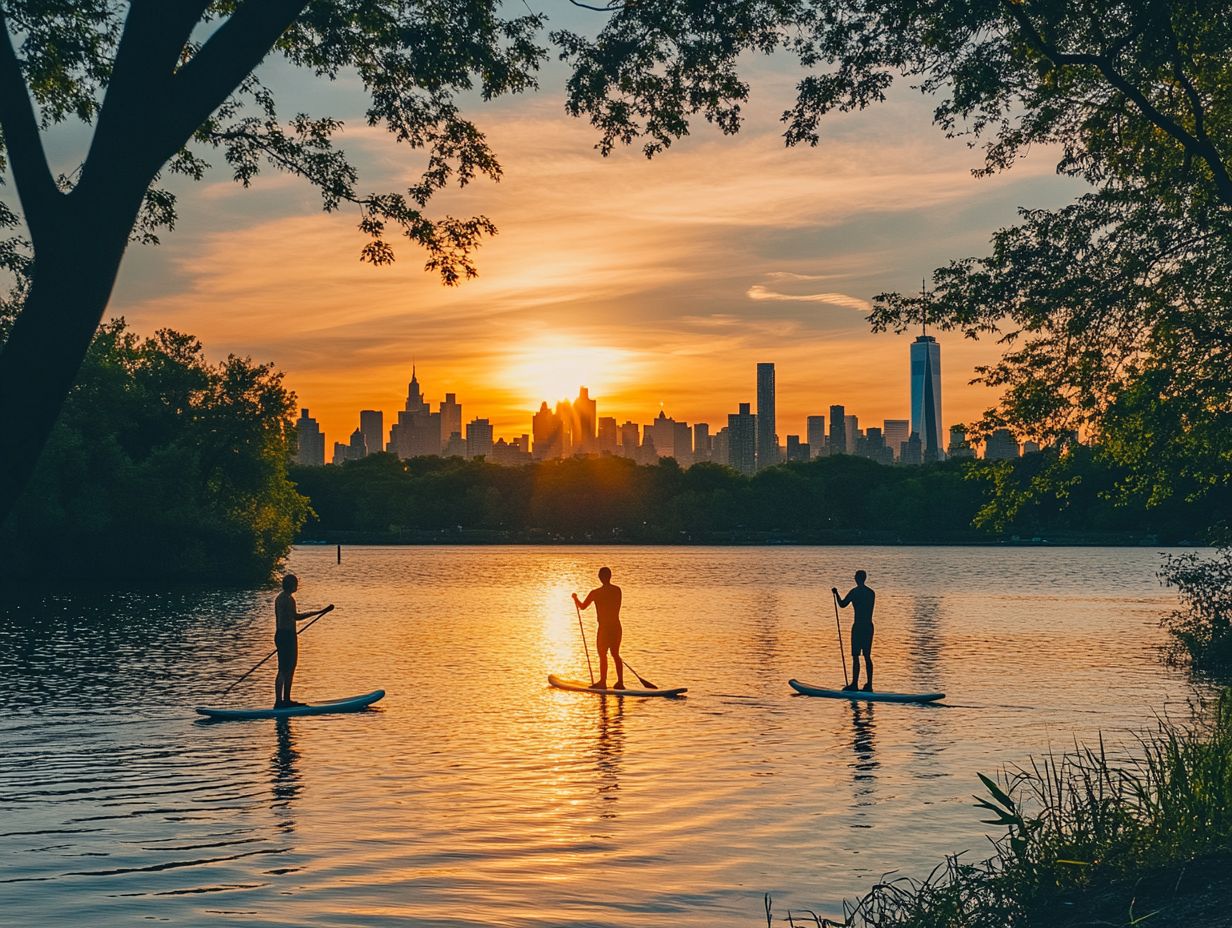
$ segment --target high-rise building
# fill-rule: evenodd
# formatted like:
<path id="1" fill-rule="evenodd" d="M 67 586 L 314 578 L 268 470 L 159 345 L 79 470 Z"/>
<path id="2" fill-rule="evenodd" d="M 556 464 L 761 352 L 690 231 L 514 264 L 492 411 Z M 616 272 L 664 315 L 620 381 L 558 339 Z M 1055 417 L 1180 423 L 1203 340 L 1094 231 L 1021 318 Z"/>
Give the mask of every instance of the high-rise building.
<path id="1" fill-rule="evenodd" d="M 974 452 L 968 440 L 966 429 L 963 425 L 952 425 L 949 431 L 950 438 L 946 451 L 947 457 L 953 459 L 974 457 Z"/>
<path id="2" fill-rule="evenodd" d="M 640 428 L 637 423 L 628 420 L 619 428 L 620 444 L 620 455 L 632 459 L 636 459 L 640 444 Z"/>
<path id="3" fill-rule="evenodd" d="M 454 433 L 462 434 L 462 406 L 456 400 L 456 393 L 446 393 L 439 410 L 440 418 L 441 442 L 443 448 Z"/>
<path id="4" fill-rule="evenodd" d="M 788 435 L 786 441 L 786 460 L 789 462 L 808 462 L 810 449 L 807 443 L 802 444 L 798 435 Z"/>
<path id="5" fill-rule="evenodd" d="M 672 428 L 673 436 L 672 455 L 680 466 L 686 468 L 692 465 L 694 459 L 693 455 L 692 442 L 693 437 L 692 430 L 686 422 L 673 421 Z"/>
<path id="6" fill-rule="evenodd" d="M 723 426 L 713 437 L 711 447 L 711 461 L 726 465 L 730 465 L 730 443 L 729 439 L 730 433 L 728 426 Z"/>
<path id="7" fill-rule="evenodd" d="M 675 455 L 675 420 L 667 417 L 662 408 L 653 422 L 645 427 L 643 440 L 652 442 L 658 457 L 670 457 Z"/>
<path id="8" fill-rule="evenodd" d="M 542 460 L 561 457 L 564 453 L 564 431 L 561 416 L 549 409 L 546 400 L 533 418 L 533 455 L 536 460 Z"/>
<path id="9" fill-rule="evenodd" d="M 999 428 L 992 431 L 985 442 L 984 455 L 985 460 L 1015 460 L 1021 455 L 1018 443 L 1010 429 Z"/>
<path id="10" fill-rule="evenodd" d="M 440 454 L 443 446 L 441 430 L 441 413 L 431 413 L 429 405 L 423 398 L 414 366 L 412 378 L 409 384 L 405 409 L 398 413 L 397 420 L 390 428 L 389 449 L 402 459 Z"/>
<path id="11" fill-rule="evenodd" d="M 445 457 L 455 457 L 464 458 L 468 456 L 468 447 L 467 443 L 460 432 L 456 431 L 449 436 L 442 449 L 441 454 Z"/>
<path id="12" fill-rule="evenodd" d="M 308 466 L 325 466 L 325 435 L 321 432 L 318 422 L 314 418 L 310 417 L 308 408 L 301 408 L 301 418 L 295 424 L 297 441 L 296 464 Z"/>
<path id="13" fill-rule="evenodd" d="M 900 462 L 905 465 L 919 466 L 923 463 L 922 443 L 918 434 L 912 431 L 907 441 L 902 444 L 900 455 Z"/>
<path id="14" fill-rule="evenodd" d="M 365 443 L 366 454 L 373 454 L 384 450 L 384 437 L 383 412 L 376 410 L 360 410 L 360 430 L 363 434 Z"/>
<path id="15" fill-rule="evenodd" d="M 825 445 L 825 430 L 826 416 L 816 415 L 807 417 L 806 424 L 806 437 L 811 459 L 821 455 Z"/>
<path id="16" fill-rule="evenodd" d="M 728 415 L 728 465 L 742 474 L 752 474 L 756 468 L 756 449 L 757 445 L 756 416 L 751 412 L 750 403 L 740 403 L 738 413 Z"/>
<path id="17" fill-rule="evenodd" d="M 858 425 L 858 417 L 854 415 L 845 415 L 845 433 L 846 449 L 847 453 L 852 454 L 858 453 L 860 444 L 859 442 L 861 435 Z"/>
<path id="18" fill-rule="evenodd" d="M 830 422 L 829 447 L 829 454 L 840 454 L 848 452 L 846 436 L 846 421 L 845 407 L 841 405 L 832 405 L 829 409 Z"/>
<path id="19" fill-rule="evenodd" d="M 870 426 L 866 431 L 861 445 L 864 456 L 879 463 L 886 464 L 892 464 L 894 460 L 893 452 L 886 446 L 882 428 Z"/>
<path id="20" fill-rule="evenodd" d="M 925 462 L 941 460 L 944 456 L 940 366 L 940 349 L 936 339 L 926 334 L 920 334 L 910 347 L 911 430 L 920 436 Z"/>
<path id="21" fill-rule="evenodd" d="M 885 443 L 892 453 L 895 459 L 900 459 L 902 445 L 908 441 L 911 432 L 909 420 L 887 419 L 883 421 L 883 435 Z"/>
<path id="22" fill-rule="evenodd" d="M 580 387 L 578 398 L 572 404 L 575 422 L 573 441 L 575 452 L 592 453 L 596 437 L 596 422 L 597 404 L 595 400 L 589 396 L 588 388 Z"/>
<path id="23" fill-rule="evenodd" d="M 712 460 L 712 442 L 709 430 L 710 426 L 706 423 L 696 423 L 693 427 L 693 463 L 706 462 Z"/>
<path id="24" fill-rule="evenodd" d="M 779 452 L 776 429 L 775 367 L 773 363 L 763 362 L 756 365 L 757 395 L 756 466 L 758 470 L 779 464 Z"/>
<path id="25" fill-rule="evenodd" d="M 466 456 L 470 458 L 480 458 L 491 459 L 493 454 L 493 429 L 489 419 L 483 418 L 475 418 L 466 425 Z"/>
<path id="26" fill-rule="evenodd" d="M 561 400 L 556 404 L 555 413 L 561 424 L 561 449 L 560 456 L 569 456 L 575 452 L 574 439 L 577 428 L 576 415 L 572 404 L 567 400 Z"/>
<path id="27" fill-rule="evenodd" d="M 617 454 L 619 447 L 619 431 L 615 417 L 600 417 L 597 421 L 597 433 L 594 450 L 601 454 Z"/>

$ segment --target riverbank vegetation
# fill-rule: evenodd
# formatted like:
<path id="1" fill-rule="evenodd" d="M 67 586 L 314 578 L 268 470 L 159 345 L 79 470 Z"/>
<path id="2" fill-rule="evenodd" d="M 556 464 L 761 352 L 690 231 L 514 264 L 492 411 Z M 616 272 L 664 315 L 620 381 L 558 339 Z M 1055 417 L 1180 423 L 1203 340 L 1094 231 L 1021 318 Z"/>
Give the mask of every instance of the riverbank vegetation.
<path id="1" fill-rule="evenodd" d="M 884 466 L 859 457 L 843 455 L 771 468 L 749 477 L 717 464 L 698 464 L 684 471 L 670 458 L 648 467 L 615 457 L 565 459 L 512 468 L 459 459 L 419 458 L 404 462 L 384 453 L 338 466 L 292 468 L 292 478 L 315 510 L 300 536 L 306 540 L 336 542 L 527 541 L 593 543 L 990 543 L 1000 541 L 1067 543 L 1145 543 L 1200 542 L 1214 518 L 1210 512 L 1175 497 L 1152 507 L 1109 500 L 1119 476 L 1087 448 L 1068 451 L 1072 476 L 1064 495 L 1035 495 L 1008 508 L 994 503 L 1031 483 L 1052 464 L 1053 454 L 1037 454 L 1012 462 L 954 461 L 920 467 Z"/>
<path id="2" fill-rule="evenodd" d="M 1191 553 L 1166 557 L 1159 574 L 1161 580 L 1178 591 L 1180 605 L 1162 620 L 1172 639 L 1171 659 L 1188 663 L 1196 671 L 1225 678 L 1232 678 L 1232 547 L 1222 547 L 1215 557 L 1207 558 Z"/>
<path id="3" fill-rule="evenodd" d="M 293 436 L 290 420 L 294 399 L 272 366 L 232 356 L 215 365 L 207 360 L 196 338 L 166 329 L 141 339 L 119 320 L 100 328 L 31 481 L 0 533 L 6 556 L 0 567 L 0 576 L 32 578 L 159 581 L 206 578 L 234 582 L 265 580 L 288 550 L 308 512 L 307 503 L 286 477 Z"/>
<path id="4" fill-rule="evenodd" d="M 975 863 L 952 857 L 924 880 L 899 879 L 883 881 L 857 902 L 845 906 L 843 925 L 866 928 L 1016 928 L 1043 926 L 1183 924 L 1198 928 L 1226 923 L 1226 893 L 1232 889 L 1232 699 L 1227 694 L 1186 726 L 1163 721 L 1118 760 L 1104 743 L 1036 761 L 995 778 L 981 775 L 985 794 L 975 798 L 988 823 L 1006 828 L 990 859 Z M 795 913 L 791 923 L 832 925 L 836 923 Z"/>

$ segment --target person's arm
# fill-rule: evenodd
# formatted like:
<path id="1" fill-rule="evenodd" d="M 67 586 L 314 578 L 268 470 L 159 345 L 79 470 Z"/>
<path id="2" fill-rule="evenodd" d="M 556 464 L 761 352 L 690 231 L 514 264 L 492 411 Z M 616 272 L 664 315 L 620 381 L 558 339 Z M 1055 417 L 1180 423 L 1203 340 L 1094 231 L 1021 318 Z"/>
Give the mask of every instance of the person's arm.
<path id="1" fill-rule="evenodd" d="M 580 609 L 585 610 L 593 602 L 594 591 L 592 590 L 583 601 L 579 599 L 576 593 L 573 594 L 574 601 Z"/>
<path id="2" fill-rule="evenodd" d="M 329 605 L 319 610 L 300 613 L 296 611 L 295 616 L 296 621 L 301 621 L 305 619 L 314 617 L 334 608 L 333 604 L 329 604 Z"/>
<path id="3" fill-rule="evenodd" d="M 837 589 L 834 589 L 833 592 L 840 608 L 845 608 L 851 603 L 851 592 L 844 597 L 839 597 Z"/>

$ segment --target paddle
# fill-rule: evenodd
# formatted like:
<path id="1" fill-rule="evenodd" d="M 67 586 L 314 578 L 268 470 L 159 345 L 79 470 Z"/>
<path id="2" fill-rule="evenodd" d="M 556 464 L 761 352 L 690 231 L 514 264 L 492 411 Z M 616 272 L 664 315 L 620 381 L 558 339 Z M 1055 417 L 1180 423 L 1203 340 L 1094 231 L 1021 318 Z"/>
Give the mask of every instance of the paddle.
<path id="1" fill-rule="evenodd" d="M 628 661 L 622 658 L 622 662 L 625 668 L 632 672 L 644 688 L 649 689 L 660 689 L 658 687 L 641 676 L 628 662 Z"/>
<path id="2" fill-rule="evenodd" d="M 580 607 L 575 598 L 575 610 L 578 616 L 579 626 L 587 656 L 588 668 L 590 675 L 591 685 L 594 685 L 593 669 L 591 665 L 584 627 L 580 611 Z M 627 661 L 622 658 L 622 662 L 625 668 L 629 669 L 639 681 L 644 688 L 649 689 L 658 689 L 658 687 L 641 676 Z"/>
<path id="3" fill-rule="evenodd" d="M 249 676 L 277 654 L 277 649 L 275 649 L 241 677 L 228 686 L 219 696 L 224 696 L 228 693 L 237 685 Z M 305 625 L 297 629 L 297 635 L 301 634 L 317 621 L 335 608 L 333 604 L 331 604 L 315 613 L 315 617 Z"/>
<path id="4" fill-rule="evenodd" d="M 843 643 L 837 594 L 832 591 L 836 620 L 836 627 L 838 634 L 838 640 L 840 648 L 840 656 L 842 660 L 844 675 L 844 685 L 847 686 L 850 680 L 845 661 L 845 652 L 843 647 Z"/>
<path id="5" fill-rule="evenodd" d="M 585 651 L 587 660 L 591 686 L 594 686 L 594 680 L 593 669 L 589 655 L 588 645 L 579 606 L 575 596 L 574 602 L 579 624 L 579 628 Z"/>

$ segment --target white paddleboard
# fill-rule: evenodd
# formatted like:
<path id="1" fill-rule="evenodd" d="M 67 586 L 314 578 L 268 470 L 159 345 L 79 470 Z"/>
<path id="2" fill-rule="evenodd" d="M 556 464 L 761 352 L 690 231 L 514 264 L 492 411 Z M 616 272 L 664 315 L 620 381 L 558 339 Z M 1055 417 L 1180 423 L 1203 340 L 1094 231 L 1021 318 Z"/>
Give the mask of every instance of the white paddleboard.
<path id="1" fill-rule="evenodd" d="M 788 684 L 799 693 L 810 696 L 865 701 L 874 701 L 908 703 L 925 703 L 934 702 L 944 698 L 944 693 L 903 694 L 886 692 L 854 690 L 837 690 L 818 686 L 791 679 Z"/>
<path id="2" fill-rule="evenodd" d="M 672 697 L 681 695 L 687 692 L 687 688 L 653 689 L 639 689 L 635 688 L 617 689 L 610 688 L 602 689 L 591 686 L 584 682 L 562 678 L 553 674 L 548 677 L 549 684 L 554 687 L 567 690 L 607 695 L 641 697 Z"/>
<path id="3" fill-rule="evenodd" d="M 195 712 L 213 719 L 259 719 L 292 717 L 361 711 L 385 696 L 385 690 L 377 690 L 367 694 L 306 705 L 281 708 L 228 709 L 222 708 L 197 707 Z"/>

